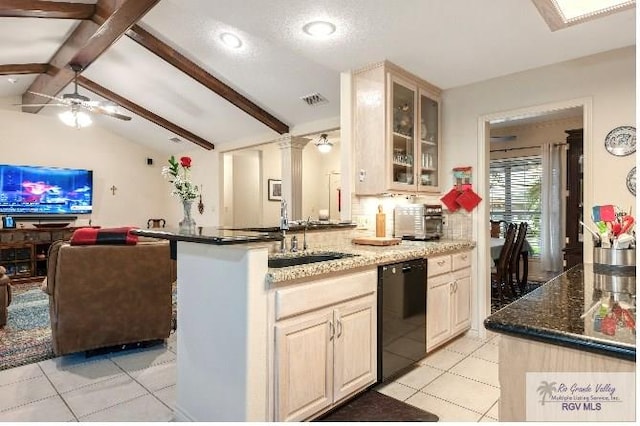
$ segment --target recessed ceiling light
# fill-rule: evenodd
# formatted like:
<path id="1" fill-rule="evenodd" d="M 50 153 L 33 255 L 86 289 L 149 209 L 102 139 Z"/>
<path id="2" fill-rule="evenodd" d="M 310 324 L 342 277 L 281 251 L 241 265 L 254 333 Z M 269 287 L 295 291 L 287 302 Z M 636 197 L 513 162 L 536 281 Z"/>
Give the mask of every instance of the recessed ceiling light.
<path id="1" fill-rule="evenodd" d="M 231 48 L 236 49 L 242 46 L 242 42 L 239 37 L 233 34 L 229 33 L 222 33 L 220 36 L 221 41 L 227 46 Z"/>
<path id="2" fill-rule="evenodd" d="M 176 137 L 170 137 L 167 139 L 171 142 L 176 143 L 180 143 L 183 141 L 180 138 Z"/>
<path id="3" fill-rule="evenodd" d="M 16 84 L 18 81 L 18 79 L 16 78 L 11 77 L 7 79 L 10 84 Z"/>
<path id="4" fill-rule="evenodd" d="M 336 26 L 332 23 L 325 21 L 315 21 L 305 24 L 302 29 L 305 33 L 311 36 L 319 38 L 326 37 L 332 34 L 336 31 Z"/>

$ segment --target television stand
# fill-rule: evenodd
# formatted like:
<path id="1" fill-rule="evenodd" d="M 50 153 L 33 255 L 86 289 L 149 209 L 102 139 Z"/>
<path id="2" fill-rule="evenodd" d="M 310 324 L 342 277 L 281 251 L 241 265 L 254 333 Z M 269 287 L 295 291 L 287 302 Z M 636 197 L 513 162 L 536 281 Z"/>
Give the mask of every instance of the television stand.
<path id="1" fill-rule="evenodd" d="M 38 229 L 34 228 L 0 229 L 0 265 L 5 267 L 13 285 L 18 284 L 40 281 L 47 275 L 47 261 L 48 251 L 51 243 L 57 240 L 69 240 L 74 231 L 81 227 L 67 227 L 63 228 L 46 228 Z"/>

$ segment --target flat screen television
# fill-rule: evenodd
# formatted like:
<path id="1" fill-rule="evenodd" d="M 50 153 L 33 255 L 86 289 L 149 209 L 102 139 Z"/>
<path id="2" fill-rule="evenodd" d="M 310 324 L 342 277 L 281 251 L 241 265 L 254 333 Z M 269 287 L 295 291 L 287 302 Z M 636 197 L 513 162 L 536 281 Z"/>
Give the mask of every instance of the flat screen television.
<path id="1" fill-rule="evenodd" d="M 82 214 L 91 213 L 92 209 L 93 176 L 91 170 L 0 164 L 0 214 L 9 215 L 31 215 Z"/>

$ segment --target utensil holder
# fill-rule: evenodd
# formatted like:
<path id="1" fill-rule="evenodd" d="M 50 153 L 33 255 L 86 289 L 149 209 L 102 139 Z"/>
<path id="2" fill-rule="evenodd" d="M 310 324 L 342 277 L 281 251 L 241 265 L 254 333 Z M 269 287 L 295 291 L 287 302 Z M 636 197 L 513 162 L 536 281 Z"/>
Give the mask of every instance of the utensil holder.
<path id="1" fill-rule="evenodd" d="M 636 266 L 636 253 L 635 249 L 619 249 L 595 247 L 593 254 L 593 263 L 595 264 L 617 266 Z"/>

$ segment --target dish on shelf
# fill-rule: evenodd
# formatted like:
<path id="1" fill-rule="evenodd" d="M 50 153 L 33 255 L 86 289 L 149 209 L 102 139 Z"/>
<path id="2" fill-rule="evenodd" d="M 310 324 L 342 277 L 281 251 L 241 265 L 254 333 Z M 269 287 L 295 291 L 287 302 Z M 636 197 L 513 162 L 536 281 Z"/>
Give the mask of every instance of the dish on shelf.
<path id="1" fill-rule="evenodd" d="M 626 184 L 629 191 L 635 196 L 636 194 L 636 167 L 633 167 L 629 172 L 627 175 L 626 180 Z"/>
<path id="2" fill-rule="evenodd" d="M 68 223 L 62 223 L 54 222 L 52 223 L 45 223 L 33 224 L 33 226 L 39 229 L 45 229 L 50 228 L 54 229 L 61 228 L 65 228 L 70 224 Z"/>
<path id="3" fill-rule="evenodd" d="M 635 127 L 629 126 L 619 126 L 608 133 L 605 139 L 605 147 L 608 152 L 616 156 L 626 156 L 636 152 L 636 131 Z"/>

